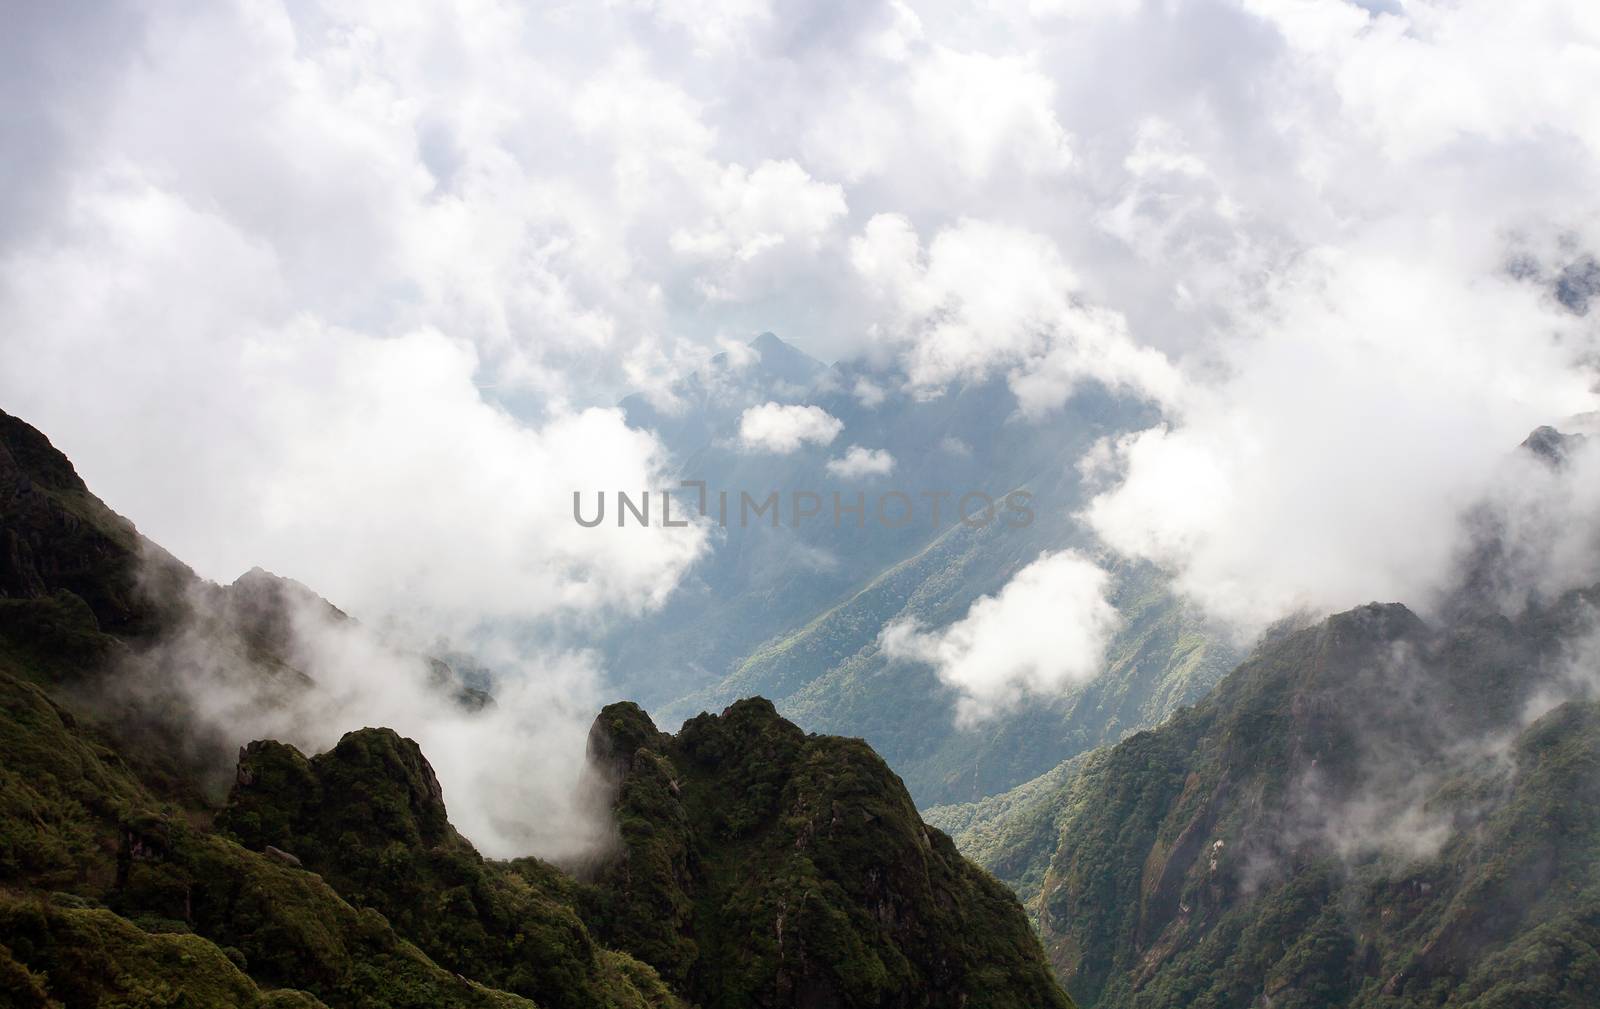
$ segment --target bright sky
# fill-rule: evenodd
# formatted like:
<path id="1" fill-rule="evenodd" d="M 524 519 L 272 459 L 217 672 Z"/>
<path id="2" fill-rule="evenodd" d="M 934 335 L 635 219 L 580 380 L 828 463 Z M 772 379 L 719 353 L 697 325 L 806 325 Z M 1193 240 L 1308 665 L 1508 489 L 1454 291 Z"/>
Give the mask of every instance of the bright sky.
<path id="1" fill-rule="evenodd" d="M 768 328 L 822 359 L 871 354 L 892 394 L 929 396 L 964 380 L 1004 377 L 1025 419 L 1055 410 L 1077 382 L 1096 379 L 1163 406 L 1169 425 L 1102 448 L 1103 493 L 1088 516 L 1111 546 L 1168 563 L 1195 597 L 1246 622 L 1304 603 L 1332 605 L 1406 593 L 1453 548 L 1440 530 L 1532 426 L 1592 408 L 1592 325 L 1550 293 L 1596 246 L 1600 7 L 1582 0 L 1347 3 L 1340 0 L 997 0 L 976 4 L 671 0 L 554 4 L 239 1 L 84 8 L 32 4 L 10 14 L 0 63 L 0 404 L 46 430 L 110 502 L 206 574 L 227 580 L 256 563 L 295 575 L 358 613 L 425 609 L 450 621 L 626 612 L 659 601 L 706 546 L 697 531 L 605 537 L 565 521 L 571 487 L 653 486 L 664 462 L 650 433 L 628 430 L 610 406 L 629 388 L 657 394 L 722 348 Z"/>

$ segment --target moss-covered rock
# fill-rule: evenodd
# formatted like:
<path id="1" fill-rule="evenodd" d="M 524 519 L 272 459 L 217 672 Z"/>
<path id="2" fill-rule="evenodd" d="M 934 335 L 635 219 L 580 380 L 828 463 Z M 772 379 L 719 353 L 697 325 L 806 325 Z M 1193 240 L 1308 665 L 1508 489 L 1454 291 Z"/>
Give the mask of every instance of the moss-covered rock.
<path id="1" fill-rule="evenodd" d="M 239 951 L 251 976 L 275 987 L 300 987 L 335 1005 L 436 1006 L 500 1006 L 529 1004 L 524 1000 L 437 965 L 373 909 L 351 907 L 321 876 L 244 849 L 230 840 L 170 822 L 158 833 L 145 828 L 137 840 L 144 854 L 130 858 L 124 880 L 111 899 L 112 907 L 131 919 L 154 918 L 183 922 L 219 946 Z"/>
<path id="2" fill-rule="evenodd" d="M 120 823 L 142 810 L 160 807 L 112 747 L 36 685 L 0 670 L 0 884 L 101 895 L 114 883 Z"/>
<path id="3" fill-rule="evenodd" d="M 0 923 L 0 941 L 8 950 L 0 969 L 21 993 L 36 990 L 64 1005 L 256 1005 L 256 987 L 310 990 L 331 1004 L 434 1007 L 530 1004 L 522 999 L 473 984 L 438 966 L 398 935 L 380 913 L 352 908 L 319 875 L 292 868 L 189 825 L 185 811 L 155 797 L 105 739 L 33 684 L 0 672 L 0 882 L 12 896 Z M 274 996 L 274 1004 L 293 1005 L 290 996 Z"/>
<path id="4" fill-rule="evenodd" d="M 0 935 L 6 936 L 7 947 L 0 947 L 0 980 L 21 1006 L 105 1007 L 109 1009 L 163 1009 L 167 1007 L 202 1006 L 220 1009 L 260 1009 L 268 1005 L 281 1009 L 314 1009 L 323 1003 L 302 992 L 282 991 L 265 994 L 216 945 L 196 935 L 149 932 L 105 909 L 77 909 L 0 895 Z"/>
<path id="5" fill-rule="evenodd" d="M 1054 983 L 1013 894 L 959 856 L 946 836 L 922 824 L 902 783 L 863 742 L 804 734 L 760 698 L 737 702 L 719 716 L 700 715 L 673 737 L 656 732 L 634 708 L 608 707 L 595 722 L 598 735 L 620 724 L 625 733 L 598 741 L 599 752 L 631 753 L 615 799 L 622 849 L 599 869 L 587 899 L 601 937 L 654 965 L 693 1001 L 705 1007 L 764 1006 L 1063 1006 L 1071 1004 Z"/>
<path id="6" fill-rule="evenodd" d="M 581 1007 L 620 1004 L 668 1004 L 652 970 L 599 948 L 571 904 L 562 899 L 554 871 L 531 859 L 508 865 L 487 862 L 449 823 L 440 782 L 415 743 L 387 729 L 365 729 L 345 735 L 332 750 L 309 759 L 292 747 L 272 741 L 254 742 L 241 751 L 235 787 L 217 825 L 249 848 L 321 874 L 351 903 L 376 909 L 436 961 L 454 971 L 550 1005 Z"/>

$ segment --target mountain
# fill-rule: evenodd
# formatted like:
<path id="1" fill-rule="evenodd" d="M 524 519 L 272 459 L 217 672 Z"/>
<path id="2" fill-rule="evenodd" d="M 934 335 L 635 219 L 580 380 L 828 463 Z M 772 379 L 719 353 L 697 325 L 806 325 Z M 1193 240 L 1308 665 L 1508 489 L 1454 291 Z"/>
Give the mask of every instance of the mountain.
<path id="1" fill-rule="evenodd" d="M 203 581 L 103 505 L 38 431 L 0 412 L 0 926 L 0 988 L 16 1006 L 458 1007 L 899 1006 L 1068 1006 L 1014 897 L 923 824 L 899 779 L 861 742 L 805 734 L 757 699 L 663 735 L 633 704 L 607 707 L 590 733 L 592 793 L 614 812 L 617 843 L 567 871 L 537 859 L 487 860 L 451 825 L 442 787 L 418 744 L 386 728 L 355 728 L 327 752 L 309 755 L 275 740 L 232 741 L 238 759 L 218 756 L 227 739 L 196 740 L 179 695 L 146 689 L 182 671 L 162 667 L 159 644 L 175 635 L 200 635 L 238 661 L 239 676 L 267 679 L 263 699 L 304 687 L 284 606 L 311 606 L 335 622 L 349 619 L 306 587 L 256 570 L 226 588 Z M 493 704 L 440 661 L 438 689 L 443 703 Z M 209 781 L 221 759 L 231 782 L 221 799 Z M 144 677 L 137 699 L 117 688 L 132 669 Z"/>
<path id="2" fill-rule="evenodd" d="M 903 528 L 826 521 L 718 530 L 712 551 L 658 614 L 620 632 L 605 645 L 611 667 L 623 671 L 617 685 L 669 726 L 755 693 L 772 698 L 781 713 L 809 730 L 863 737 L 896 768 L 920 805 L 977 799 L 1016 786 L 1078 753 L 1159 723 L 1178 707 L 1198 701 L 1239 658 L 1225 639 L 1171 593 L 1153 568 L 1117 566 L 1113 601 L 1124 619 L 1108 650 L 1108 669 L 1090 684 L 1001 714 L 972 730 L 955 727 L 956 692 L 926 666 L 888 662 L 877 644 L 880 631 L 892 621 L 911 619 L 933 629 L 950 625 L 1045 551 L 1070 547 L 1095 553 L 1097 546 L 1075 516 L 1089 495 L 1076 464 L 1100 438 L 1149 425 L 1151 410 L 1087 382 L 1053 415 L 1031 419 L 1017 415 L 1015 398 L 1003 380 L 959 386 L 928 400 L 896 391 L 893 378 L 857 362 L 824 368 L 768 333 L 751 342 L 741 369 L 723 361 L 677 388 L 678 412 L 666 415 L 639 396 L 623 401 L 630 424 L 655 429 L 677 459 L 682 477 L 761 498 L 772 490 L 854 495 L 949 493 L 942 522 L 933 524 L 928 506 Z M 841 431 L 831 444 L 779 456 L 743 452 L 735 442 L 741 410 L 768 400 L 815 405 L 841 421 Z M 1032 494 L 1033 521 L 1018 528 L 999 521 L 975 527 L 954 520 L 955 501 L 970 490 L 1000 498 L 1015 490 Z M 889 452 L 895 467 L 885 476 L 844 478 L 826 469 L 850 445 Z"/>
<path id="3" fill-rule="evenodd" d="M 1231 666 L 1236 654 L 1199 616 L 1169 592 L 1156 572 L 1146 566 L 1120 565 L 1111 599 L 1123 620 L 1107 647 L 1105 670 L 1090 681 L 997 713 L 970 729 L 957 726 L 953 714 L 958 694 L 925 666 L 888 660 L 879 646 L 878 631 L 888 623 L 909 618 L 937 628 L 960 619 L 977 596 L 998 591 L 1035 553 L 1001 542 L 1007 533 L 985 536 L 964 530 L 882 575 L 844 603 L 791 634 L 766 643 L 719 684 L 687 699 L 688 706 L 717 706 L 741 694 L 760 693 L 775 697 L 782 713 L 815 730 L 864 736 L 898 768 L 921 803 L 973 800 L 1001 792 L 1073 756 L 1161 722 L 1173 712 L 1202 698 Z"/>
<path id="4" fill-rule="evenodd" d="M 1369 605 L 1269 639 L 1205 700 L 1160 727 L 1074 760 L 1004 797 L 929 814 L 954 831 L 962 847 L 1025 896 L 1057 973 L 1082 1005 L 1114 1007 L 1578 1007 L 1600 1002 L 1600 706 L 1591 697 L 1598 586 L 1533 605 L 1514 619 L 1481 610 L 1429 625 L 1401 605 Z"/>
<path id="5" fill-rule="evenodd" d="M 1033 558 L 1042 544 L 1060 541 L 1073 524 L 1071 512 L 1077 498 L 1074 462 L 1095 440 L 1143 416 L 1138 408 L 1089 387 L 1046 426 L 1017 419 L 1014 398 L 1002 381 L 958 388 L 930 401 L 889 393 L 869 407 L 853 391 L 875 375 L 858 365 L 822 369 L 804 386 L 792 384 L 794 350 L 768 334 L 751 343 L 743 368 L 726 365 L 692 376 L 674 389 L 680 410 L 667 416 L 636 396 L 623 402 L 630 425 L 656 430 L 670 451 L 683 479 L 704 481 L 711 496 L 725 489 L 736 506 L 742 491 L 762 500 L 770 493 L 814 492 L 828 507 L 819 519 L 795 523 L 787 505 L 777 527 L 761 521 L 715 529 L 715 549 L 694 568 L 660 613 L 620 631 L 607 647 L 627 692 L 674 725 L 698 711 L 686 698 L 720 682 L 770 639 L 792 633 L 850 598 L 887 571 L 919 555 L 939 540 L 962 541 L 966 527 L 955 519 L 957 498 L 972 490 L 998 497 L 1036 484 L 1037 520 L 996 546 L 1010 548 L 994 575 Z M 739 444 L 739 418 L 745 409 L 768 401 L 815 406 L 840 421 L 840 433 L 827 445 L 804 444 L 786 454 L 751 450 Z M 863 494 L 871 511 L 877 495 L 892 489 L 907 494 L 916 508 L 912 521 L 893 527 L 874 519 L 833 521 L 832 494 L 849 504 Z M 887 475 L 844 477 L 827 469 L 851 445 L 889 453 L 894 467 Z M 948 494 L 936 525 L 923 492 Z"/>
<path id="6" fill-rule="evenodd" d="M 591 736 L 591 748 L 621 778 L 617 809 L 624 854 L 599 870 L 591 901 L 599 935 L 652 964 L 706 1009 L 755 1005 L 878 1006 L 1065 1006 L 1012 893 L 962 859 L 946 836 L 924 826 L 902 784 L 862 741 L 808 734 L 777 716 L 770 702 L 756 697 L 689 721 L 674 738 L 659 733 L 641 709 L 627 703 L 603 711 Z"/>

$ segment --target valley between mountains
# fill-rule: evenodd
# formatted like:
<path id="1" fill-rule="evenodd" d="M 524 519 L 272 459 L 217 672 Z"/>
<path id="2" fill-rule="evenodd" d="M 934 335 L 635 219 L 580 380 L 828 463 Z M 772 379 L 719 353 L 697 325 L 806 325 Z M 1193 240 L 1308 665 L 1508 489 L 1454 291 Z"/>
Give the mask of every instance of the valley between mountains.
<path id="1" fill-rule="evenodd" d="M 1511 617 L 1488 603 L 1500 557 L 1487 541 L 1461 590 L 1427 622 L 1397 603 L 1279 625 L 1235 665 L 1150 571 L 1124 570 L 1117 603 L 1125 618 L 1105 676 L 1064 703 L 1010 716 L 986 745 L 958 732 L 920 752 L 888 723 L 835 736 L 803 729 L 841 718 L 864 689 L 915 692 L 875 680 L 850 632 L 985 550 L 936 538 L 800 630 L 766 646 L 705 697 L 713 709 L 662 728 L 638 703 L 610 703 L 592 721 L 583 790 L 608 828 L 603 841 L 560 861 L 485 858 L 450 821 L 449 796 L 419 744 L 387 727 L 352 725 L 331 749 L 310 753 L 274 739 L 228 739 L 202 716 L 163 642 L 196 633 L 254 701 L 293 707 L 317 682 L 294 648 L 298 619 L 354 623 L 307 587 L 257 570 L 224 587 L 204 581 L 102 503 L 42 433 L 0 414 L 0 987 L 15 1006 L 1134 1007 L 1576 1007 L 1600 1004 L 1600 713 L 1595 699 L 1598 586 L 1533 600 Z M 466 716 L 495 709 L 495 683 L 458 656 L 426 656 L 433 697 Z M 1576 443 L 1553 432 L 1525 447 L 1556 468 Z M 871 740 L 922 768 L 911 790 Z M 918 810 L 917 791 L 934 798 L 977 797 Z"/>

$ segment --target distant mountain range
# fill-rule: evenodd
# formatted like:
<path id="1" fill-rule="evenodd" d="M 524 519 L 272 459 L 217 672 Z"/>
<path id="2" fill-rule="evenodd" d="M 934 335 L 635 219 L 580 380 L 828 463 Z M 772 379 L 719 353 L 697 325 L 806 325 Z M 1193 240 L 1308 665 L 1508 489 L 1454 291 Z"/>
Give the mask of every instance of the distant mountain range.
<path id="1" fill-rule="evenodd" d="M 866 738 L 900 773 L 920 805 L 970 800 L 1007 790 L 1075 754 L 1153 725 L 1204 695 L 1238 657 L 1226 640 L 1166 590 L 1163 578 L 1148 566 L 1118 565 L 1114 601 L 1125 621 L 1108 649 L 1106 672 L 1082 688 L 1042 698 L 966 731 L 955 728 L 956 693 L 925 666 L 887 662 L 877 640 L 884 625 L 909 617 L 935 629 L 961 619 L 977 599 L 996 592 L 1044 550 L 1096 547 L 1074 515 L 1088 501 L 1077 461 L 1102 437 L 1146 426 L 1155 419 L 1149 407 L 1085 383 L 1060 412 L 1038 419 L 1021 418 L 1004 380 L 953 388 L 932 399 L 917 399 L 898 390 L 892 377 L 859 362 L 825 367 L 768 332 L 753 340 L 736 362 L 726 354 L 673 390 L 676 405 L 670 412 L 637 395 L 622 401 L 630 424 L 657 431 L 687 478 L 761 497 L 773 490 L 947 492 L 952 500 L 973 489 L 999 497 L 1018 488 L 1032 493 L 1034 521 L 1021 529 L 997 522 L 974 529 L 946 515 L 940 527 L 920 520 L 901 529 L 820 522 L 793 527 L 730 528 L 661 612 L 617 633 L 605 649 L 620 692 L 637 698 L 667 725 L 756 693 L 771 697 L 781 713 L 808 729 Z M 766 402 L 817 405 L 843 425 L 831 443 L 781 455 L 747 452 L 736 442 L 741 412 Z M 851 481 L 830 474 L 825 465 L 852 445 L 889 452 L 896 465 L 887 476 Z"/>

